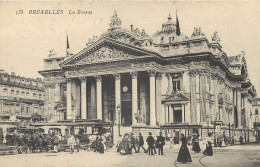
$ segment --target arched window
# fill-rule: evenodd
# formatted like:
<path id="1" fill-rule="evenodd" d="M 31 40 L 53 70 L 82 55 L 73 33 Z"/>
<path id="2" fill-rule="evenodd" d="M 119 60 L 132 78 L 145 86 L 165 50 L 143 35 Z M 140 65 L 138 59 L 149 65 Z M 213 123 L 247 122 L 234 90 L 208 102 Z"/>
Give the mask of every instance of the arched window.
<path id="1" fill-rule="evenodd" d="M 255 111 L 255 114 L 258 115 L 258 109 L 256 107 Z"/>

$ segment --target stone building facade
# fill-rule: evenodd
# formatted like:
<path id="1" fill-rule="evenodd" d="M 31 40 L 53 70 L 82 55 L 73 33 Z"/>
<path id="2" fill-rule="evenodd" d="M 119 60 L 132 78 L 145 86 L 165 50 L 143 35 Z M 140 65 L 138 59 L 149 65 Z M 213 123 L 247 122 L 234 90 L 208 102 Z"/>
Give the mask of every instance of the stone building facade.
<path id="1" fill-rule="evenodd" d="M 44 81 L 47 86 L 46 93 L 50 100 L 45 103 L 45 109 L 54 116 L 54 120 L 75 119 L 98 119 L 111 122 L 125 126 L 149 128 L 158 128 L 164 125 L 176 126 L 175 133 L 184 133 L 181 125 L 192 126 L 198 125 L 199 129 L 190 128 L 190 134 L 196 132 L 205 137 L 208 131 L 219 130 L 219 134 L 228 131 L 227 135 L 233 135 L 238 136 L 248 134 L 253 136 L 253 125 L 250 114 L 252 110 L 252 100 L 256 95 L 255 89 L 249 79 L 244 51 L 235 56 L 227 56 L 220 44 L 220 39 L 216 31 L 211 39 L 207 39 L 200 28 L 195 28 L 190 38 L 180 32 L 179 22 L 175 23 L 169 14 L 167 22 L 162 24 L 162 30 L 150 36 L 146 34 L 144 30 L 140 30 L 131 25 L 130 30 L 121 28 L 121 21 L 115 12 L 111 19 L 108 31 L 99 37 L 95 36 L 87 42 L 86 47 L 76 54 L 70 54 L 58 56 L 51 51 L 49 57 L 44 60 L 45 70 L 38 72 L 44 77 Z"/>
<path id="2" fill-rule="evenodd" d="M 15 75 L 15 73 L 9 74 L 1 70 L 0 73 L 0 120 L 3 121 L 8 121 L 8 120 L 20 122 L 20 126 L 28 126 L 31 121 L 35 122 L 36 121 L 42 121 L 44 117 L 43 118 L 44 110 L 44 90 L 43 83 L 41 79 L 35 79 L 27 78 Z"/>

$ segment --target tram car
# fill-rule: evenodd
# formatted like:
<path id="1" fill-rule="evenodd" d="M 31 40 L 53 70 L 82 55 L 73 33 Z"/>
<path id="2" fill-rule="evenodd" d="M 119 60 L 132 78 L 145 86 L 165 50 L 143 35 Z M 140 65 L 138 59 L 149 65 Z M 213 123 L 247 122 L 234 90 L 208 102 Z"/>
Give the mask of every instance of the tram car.
<path id="1" fill-rule="evenodd" d="M 13 154 L 17 154 L 17 145 L 18 147 L 17 139 L 18 135 L 17 134 L 17 124 L 16 122 L 6 121 L 4 122 L 0 122 L 0 155 Z"/>

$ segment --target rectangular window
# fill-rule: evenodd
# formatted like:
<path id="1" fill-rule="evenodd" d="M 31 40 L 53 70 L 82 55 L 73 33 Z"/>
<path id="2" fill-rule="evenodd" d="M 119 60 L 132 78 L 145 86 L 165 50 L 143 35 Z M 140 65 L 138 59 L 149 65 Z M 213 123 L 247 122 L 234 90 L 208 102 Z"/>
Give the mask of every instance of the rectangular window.
<path id="1" fill-rule="evenodd" d="M 258 115 L 258 109 L 255 109 L 255 114 Z"/>
<path id="2" fill-rule="evenodd" d="M 180 91 L 180 80 L 173 80 L 173 89 L 176 93 L 176 91 Z"/>

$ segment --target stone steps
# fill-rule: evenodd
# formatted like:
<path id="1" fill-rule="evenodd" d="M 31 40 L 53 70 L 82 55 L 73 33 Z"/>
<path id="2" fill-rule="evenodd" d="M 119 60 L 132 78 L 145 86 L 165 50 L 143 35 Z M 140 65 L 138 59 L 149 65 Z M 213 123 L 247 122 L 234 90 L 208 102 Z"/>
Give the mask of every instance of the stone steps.
<path id="1" fill-rule="evenodd" d="M 160 127 L 156 127 L 142 126 L 137 127 L 139 126 L 133 126 L 132 129 L 133 133 L 135 137 L 139 136 L 139 133 L 141 133 L 145 140 L 149 135 L 149 132 L 151 132 L 153 137 L 159 136 L 160 129 L 158 128 Z"/>

